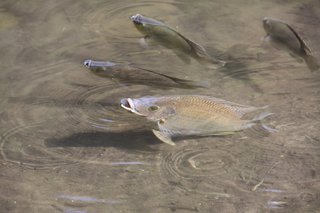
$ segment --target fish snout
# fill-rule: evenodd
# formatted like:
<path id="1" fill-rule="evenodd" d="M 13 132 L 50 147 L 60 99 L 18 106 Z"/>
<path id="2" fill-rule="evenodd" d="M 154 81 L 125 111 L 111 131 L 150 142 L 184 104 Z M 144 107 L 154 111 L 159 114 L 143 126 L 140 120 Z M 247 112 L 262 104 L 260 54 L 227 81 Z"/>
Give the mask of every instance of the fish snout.
<path id="1" fill-rule="evenodd" d="M 141 24 L 142 16 L 141 14 L 137 14 L 135 15 L 134 15 L 130 17 L 131 21 L 132 21 L 136 24 Z"/>
<path id="2" fill-rule="evenodd" d="M 264 17 L 262 21 L 263 22 L 263 26 L 266 31 L 268 31 L 272 29 L 272 26 L 270 22 L 271 22 L 270 18 L 268 17 Z"/>
<path id="3" fill-rule="evenodd" d="M 120 100 L 120 103 L 121 107 L 127 110 L 132 111 L 132 106 L 133 108 L 132 103 L 132 99 L 128 98 L 124 98 Z"/>
<path id="4" fill-rule="evenodd" d="M 134 104 L 136 100 L 129 98 L 124 98 L 120 100 L 120 103 L 121 107 L 131 112 L 141 116 L 145 116 L 144 114 L 138 111 L 137 110 L 135 104 Z"/>
<path id="5" fill-rule="evenodd" d="M 83 63 L 85 66 L 89 68 L 91 66 L 92 60 L 85 60 Z"/>

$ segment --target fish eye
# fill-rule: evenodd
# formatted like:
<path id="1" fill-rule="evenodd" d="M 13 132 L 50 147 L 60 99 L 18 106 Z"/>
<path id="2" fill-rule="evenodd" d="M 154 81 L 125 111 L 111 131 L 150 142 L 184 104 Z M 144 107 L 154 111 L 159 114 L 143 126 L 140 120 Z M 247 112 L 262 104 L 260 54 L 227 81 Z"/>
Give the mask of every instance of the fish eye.
<path id="1" fill-rule="evenodd" d="M 157 106 L 150 106 L 148 109 L 148 111 L 155 111 L 159 109 L 161 107 Z"/>

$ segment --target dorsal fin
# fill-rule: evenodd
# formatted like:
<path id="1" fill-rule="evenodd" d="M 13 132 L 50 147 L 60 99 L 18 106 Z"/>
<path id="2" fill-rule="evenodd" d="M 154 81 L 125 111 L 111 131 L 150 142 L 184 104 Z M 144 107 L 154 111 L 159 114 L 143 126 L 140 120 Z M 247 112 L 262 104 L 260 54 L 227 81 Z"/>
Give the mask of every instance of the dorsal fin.
<path id="1" fill-rule="evenodd" d="M 178 35 L 182 37 L 190 46 L 196 55 L 201 58 L 211 58 L 210 56 L 205 49 L 205 48 L 193 41 L 187 38 L 178 32 L 175 31 Z"/>
<path id="2" fill-rule="evenodd" d="M 226 62 L 218 59 L 216 59 L 210 56 L 207 52 L 205 48 L 193 41 L 187 38 L 178 32 L 172 29 L 175 32 L 188 43 L 192 50 L 194 54 L 198 57 L 202 59 L 205 59 L 209 61 L 214 64 L 220 64 L 220 66 L 225 66 Z"/>
<path id="3" fill-rule="evenodd" d="M 152 73 L 156 75 L 159 75 L 167 78 L 170 79 L 178 84 L 183 85 L 187 86 L 185 87 L 196 88 L 208 88 L 210 85 L 210 83 L 206 81 L 201 81 L 201 82 L 189 80 L 183 79 L 178 78 L 164 74 L 151 70 L 134 66 L 132 66 L 132 67 L 146 71 Z"/>
<path id="4" fill-rule="evenodd" d="M 301 45 L 301 50 L 307 54 L 307 55 L 311 55 L 311 49 L 307 46 L 305 42 L 300 36 L 289 24 L 285 23 L 291 31 L 292 31 L 299 41 Z"/>

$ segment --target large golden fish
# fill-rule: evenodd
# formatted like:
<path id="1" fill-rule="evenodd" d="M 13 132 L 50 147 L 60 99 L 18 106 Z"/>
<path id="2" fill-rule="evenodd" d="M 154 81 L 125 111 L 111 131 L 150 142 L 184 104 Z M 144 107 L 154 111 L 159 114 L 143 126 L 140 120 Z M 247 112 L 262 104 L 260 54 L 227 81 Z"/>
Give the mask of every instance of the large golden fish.
<path id="1" fill-rule="evenodd" d="M 148 119 L 157 123 L 158 129 L 153 129 L 153 133 L 162 141 L 171 145 L 176 145 L 172 140 L 172 137 L 181 136 L 192 136 L 227 135 L 252 127 L 268 116 L 273 113 L 263 112 L 251 120 L 242 119 L 242 116 L 247 113 L 266 108 L 267 107 L 255 107 L 243 105 L 208 96 L 190 95 L 182 95 L 180 96 L 172 96 L 154 97 L 148 96 L 135 99 L 129 98 L 125 98 L 121 100 L 121 106 L 125 109 L 141 116 L 144 116 Z M 275 131 L 274 130 L 264 125 L 263 126 L 269 132 Z"/>

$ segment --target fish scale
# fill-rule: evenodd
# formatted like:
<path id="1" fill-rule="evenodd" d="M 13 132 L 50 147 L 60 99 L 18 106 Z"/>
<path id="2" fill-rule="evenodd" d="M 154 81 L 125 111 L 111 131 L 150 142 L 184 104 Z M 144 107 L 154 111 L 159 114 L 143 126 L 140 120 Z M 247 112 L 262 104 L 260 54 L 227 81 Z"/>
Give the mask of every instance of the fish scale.
<path id="1" fill-rule="evenodd" d="M 234 133 L 256 125 L 261 120 L 271 115 L 273 113 L 263 112 L 251 120 L 240 119 L 245 114 L 257 110 L 267 108 L 265 107 L 255 107 L 242 105 L 209 96 L 188 95 L 174 96 L 170 96 L 154 97 L 150 96 L 133 99 L 130 98 L 121 100 L 121 107 L 138 115 L 143 116 L 152 121 L 157 122 L 159 130 L 152 130 L 156 137 L 157 137 L 162 141 L 171 145 L 176 145 L 172 140 L 172 137 L 179 136 L 186 136 L 195 135 L 199 136 L 220 135 L 225 135 Z M 262 125 L 265 130 L 269 132 L 274 130 L 266 126 Z"/>
<path id="2" fill-rule="evenodd" d="M 226 105 L 221 103 L 217 103 L 202 96 L 198 97 L 199 96 L 192 96 L 188 97 L 181 97 L 180 101 L 176 103 L 177 107 L 182 109 L 188 102 L 189 107 L 194 105 L 195 109 L 189 109 L 192 110 L 194 114 L 198 107 L 200 107 L 200 115 L 203 115 L 204 112 L 208 113 L 209 112 L 214 115 L 217 114 L 221 113 L 225 116 L 229 116 L 233 118 L 241 118 L 244 113 L 240 113 L 241 110 L 237 107 L 229 106 L 231 105 L 227 106 Z M 242 105 L 242 107 L 246 107 L 247 109 L 252 108 L 253 110 L 257 109 L 255 107 L 251 107 Z"/>

